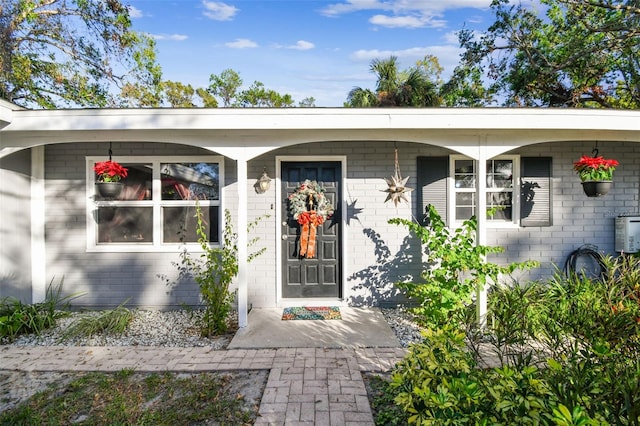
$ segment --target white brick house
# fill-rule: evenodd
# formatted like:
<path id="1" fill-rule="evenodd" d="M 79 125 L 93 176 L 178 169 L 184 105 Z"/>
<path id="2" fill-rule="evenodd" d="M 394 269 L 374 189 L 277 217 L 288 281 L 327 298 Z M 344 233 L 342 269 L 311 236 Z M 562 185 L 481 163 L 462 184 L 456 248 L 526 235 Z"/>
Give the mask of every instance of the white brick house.
<path id="1" fill-rule="evenodd" d="M 193 282 L 175 282 L 180 241 L 176 234 L 192 214 L 195 201 L 174 194 L 166 182 L 178 179 L 170 170 L 189 168 L 203 171 L 212 192 L 203 203 L 209 214 L 212 242 L 219 238 L 224 209 L 231 212 L 235 231 L 243 231 L 255 218 L 268 214 L 250 233 L 239 232 L 240 272 L 236 283 L 241 324 L 245 325 L 247 307 L 269 307 L 317 303 L 374 305 L 397 299 L 393 283 L 419 274 L 421 250 L 405 229 L 386 223 L 392 217 L 422 219 L 425 205 L 434 204 L 450 226 L 496 202 L 507 207 L 496 217 L 479 216 L 479 242 L 505 248 L 497 261 L 539 260 L 542 266 L 521 279 L 547 277 L 576 247 L 592 243 L 604 252 L 614 254 L 614 217 L 640 213 L 640 111 L 568 109 L 243 109 L 24 110 L 3 101 L 0 106 L 0 297 L 13 296 L 28 302 L 42 300 L 48 282 L 63 280 L 65 293 L 86 292 L 76 303 L 92 307 L 115 306 L 128 298 L 136 306 L 166 308 L 198 303 L 198 288 Z M 304 178 L 321 181 L 338 210 L 318 233 L 318 255 L 311 260 L 297 255 L 299 227 L 290 217 L 286 198 Z M 571 164 L 584 154 L 590 155 L 595 146 L 603 156 L 620 160 L 613 190 L 604 197 L 586 198 Z M 107 159 L 110 147 L 114 158 L 132 171 L 126 187 L 131 193 L 115 201 L 95 197 L 93 163 Z M 410 176 L 408 203 L 385 203 L 386 179 L 393 174 L 396 147 L 403 176 Z M 247 263 L 247 241 L 260 236 L 255 248 L 266 247 L 265 254 Z M 273 179 L 269 191 L 257 194 L 253 187 L 264 170 Z"/>

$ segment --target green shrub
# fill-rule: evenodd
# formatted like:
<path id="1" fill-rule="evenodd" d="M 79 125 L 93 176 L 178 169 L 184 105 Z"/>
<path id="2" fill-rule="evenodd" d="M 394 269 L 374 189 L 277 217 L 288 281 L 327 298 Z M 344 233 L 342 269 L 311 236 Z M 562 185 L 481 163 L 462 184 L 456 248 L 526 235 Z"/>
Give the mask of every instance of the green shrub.
<path id="1" fill-rule="evenodd" d="M 421 281 L 399 283 L 398 286 L 406 290 L 409 297 L 419 305 L 413 311 L 419 315 L 424 324 L 430 327 L 436 327 L 453 321 L 460 322 L 460 317 L 466 306 L 471 303 L 474 292 L 491 282 L 497 282 L 500 275 L 508 275 L 517 269 L 525 269 L 537 266 L 536 262 L 530 261 L 502 266 L 486 261 L 486 255 L 493 253 L 498 253 L 503 250 L 499 247 L 493 247 L 476 244 L 477 221 L 475 217 L 465 221 L 461 227 L 450 231 L 433 206 L 429 206 L 429 219 L 426 227 L 409 220 L 396 218 L 388 221 L 392 224 L 404 225 L 421 240 L 422 244 L 426 246 L 426 256 L 423 260 L 428 267 L 422 272 Z"/>
<path id="2" fill-rule="evenodd" d="M 408 354 L 396 367 L 392 375 L 391 387 L 399 391 L 395 401 L 409 415 L 408 423 L 425 424 L 432 422 L 441 425 L 468 425 L 482 418 L 477 410 L 485 396 L 484 392 L 480 389 L 473 359 L 466 350 L 465 335 L 453 326 L 445 326 L 437 330 L 428 329 L 424 332 L 425 342 L 411 346 Z"/>
<path id="3" fill-rule="evenodd" d="M 505 365 L 501 367 L 486 370 L 481 373 L 481 381 L 487 397 L 484 402 L 484 406 L 481 410 L 485 419 L 490 419 L 492 424 L 517 425 L 528 425 L 545 424 L 556 404 L 556 399 L 549 385 L 543 377 L 544 373 L 533 366 L 527 366 L 517 369 Z"/>
<path id="4" fill-rule="evenodd" d="M 616 259 L 608 257 L 603 260 L 606 270 L 600 279 L 590 279 L 577 273 L 566 276 L 558 274 L 546 283 L 539 282 L 512 286 L 495 286 L 488 294 L 489 313 L 486 327 L 481 334 L 472 334 L 477 324 L 471 316 L 466 317 L 468 335 L 450 326 L 426 333 L 424 344 L 414 345 L 407 356 L 394 371 L 391 385 L 399 392 L 395 400 L 408 415 L 412 424 L 458 424 L 509 425 L 514 424 L 567 425 L 640 425 L 640 306 L 638 300 L 640 261 L 637 257 L 624 256 Z M 482 369 L 477 367 L 484 356 L 499 353 L 498 366 Z"/>
<path id="5" fill-rule="evenodd" d="M 80 295 L 72 295 L 63 297 L 61 294 L 63 282 L 62 279 L 58 285 L 53 285 L 53 278 L 47 287 L 44 302 L 32 304 L 26 304 L 16 299 L 10 298 L 6 298 L 0 301 L 0 339 L 14 340 L 18 335 L 34 333 L 39 334 L 43 331 L 54 326 L 58 318 L 67 315 L 62 309 L 66 309 L 71 300 Z"/>
<path id="6" fill-rule="evenodd" d="M 197 229 L 198 241 L 203 251 L 199 259 L 194 259 L 186 250 L 181 254 L 183 263 L 185 267 L 184 274 L 190 274 L 199 286 L 201 297 L 205 307 L 202 327 L 202 335 L 209 336 L 222 333 L 227 330 L 227 319 L 232 306 L 232 295 L 228 289 L 238 271 L 238 258 L 237 235 L 233 230 L 230 212 L 225 209 L 225 224 L 222 237 L 222 243 L 220 247 L 212 247 L 209 243 L 200 206 L 196 204 Z"/>

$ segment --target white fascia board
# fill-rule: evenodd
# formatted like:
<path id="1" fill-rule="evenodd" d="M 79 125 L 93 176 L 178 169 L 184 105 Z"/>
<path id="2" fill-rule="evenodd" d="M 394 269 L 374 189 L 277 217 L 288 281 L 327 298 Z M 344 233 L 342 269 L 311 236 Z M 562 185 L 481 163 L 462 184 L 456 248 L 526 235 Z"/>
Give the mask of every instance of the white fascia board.
<path id="1" fill-rule="evenodd" d="M 378 108 L 362 109 L 341 108 L 233 109 L 194 109 L 107 109 L 14 111 L 12 123 L 1 131 L 31 131 L 35 129 L 40 131 L 127 130 L 236 130 L 381 129 L 500 130 L 522 130 L 526 129 L 569 130 L 575 129 L 596 130 L 640 131 L 640 111 L 630 110 L 564 109 L 510 109 L 506 108 L 426 109 L 399 108 L 389 109 Z"/>

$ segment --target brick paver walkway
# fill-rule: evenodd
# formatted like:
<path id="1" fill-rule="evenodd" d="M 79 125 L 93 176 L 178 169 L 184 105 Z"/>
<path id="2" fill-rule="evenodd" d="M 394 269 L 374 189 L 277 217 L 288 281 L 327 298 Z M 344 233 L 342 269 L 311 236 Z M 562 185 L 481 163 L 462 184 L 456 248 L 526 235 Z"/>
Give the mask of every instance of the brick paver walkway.
<path id="1" fill-rule="evenodd" d="M 162 371 L 193 372 L 223 370 L 270 369 L 267 385 L 262 398 L 256 425 L 373 425 L 373 419 L 361 373 L 387 371 L 407 353 L 401 348 L 332 349 L 314 348 L 248 349 L 216 350 L 209 348 L 97 347 L 71 347 L 5 346 L 0 349 L 0 369 L 30 371 L 118 371 L 125 368 L 131 368 L 141 372 Z"/>

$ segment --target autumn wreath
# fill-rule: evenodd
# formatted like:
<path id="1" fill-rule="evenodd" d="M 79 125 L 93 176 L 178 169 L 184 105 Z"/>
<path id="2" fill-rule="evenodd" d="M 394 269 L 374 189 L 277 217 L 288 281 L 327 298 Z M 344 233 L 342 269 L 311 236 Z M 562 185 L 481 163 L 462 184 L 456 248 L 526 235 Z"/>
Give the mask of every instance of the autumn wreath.
<path id="1" fill-rule="evenodd" d="M 293 218 L 301 225 L 300 246 L 300 255 L 304 257 L 311 258 L 315 257 L 315 251 L 317 231 L 317 226 L 322 224 L 333 215 L 334 209 L 332 205 L 324 194 L 324 188 L 314 180 L 306 180 L 288 197 L 290 212 Z"/>

